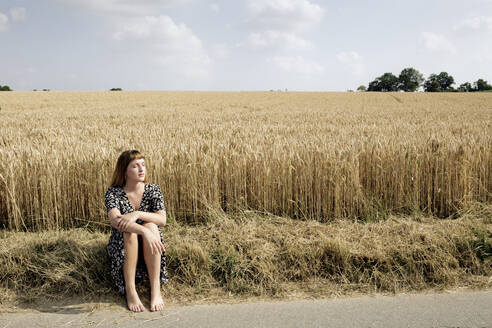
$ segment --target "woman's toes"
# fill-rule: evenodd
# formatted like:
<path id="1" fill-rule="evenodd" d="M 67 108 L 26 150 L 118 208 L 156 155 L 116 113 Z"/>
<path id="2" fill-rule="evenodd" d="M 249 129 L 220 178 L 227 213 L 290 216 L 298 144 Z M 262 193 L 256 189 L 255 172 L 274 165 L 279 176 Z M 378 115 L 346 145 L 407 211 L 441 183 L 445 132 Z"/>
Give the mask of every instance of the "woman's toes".
<path id="1" fill-rule="evenodd" d="M 161 303 L 157 303 L 159 304 L 156 304 L 152 306 L 151 307 L 151 311 L 155 312 L 156 311 L 161 311 L 163 309 L 164 305 Z"/>
<path id="2" fill-rule="evenodd" d="M 126 294 L 127 303 L 129 310 L 133 312 L 142 312 L 146 309 L 143 306 L 143 305 L 140 300 L 136 291 L 128 291 L 127 296 Z"/>

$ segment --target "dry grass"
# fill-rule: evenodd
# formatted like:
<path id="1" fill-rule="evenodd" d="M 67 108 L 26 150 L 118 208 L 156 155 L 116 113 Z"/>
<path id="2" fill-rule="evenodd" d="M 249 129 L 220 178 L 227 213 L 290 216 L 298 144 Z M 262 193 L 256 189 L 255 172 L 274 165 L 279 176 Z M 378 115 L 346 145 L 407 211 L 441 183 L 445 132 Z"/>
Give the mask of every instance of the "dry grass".
<path id="1" fill-rule="evenodd" d="M 140 149 L 146 155 L 150 169 L 150 180 L 162 187 L 168 211 L 178 222 L 197 223 L 207 220 L 208 209 L 223 210 L 230 214 L 244 208 L 292 218 L 313 219 L 323 222 L 337 218 L 349 218 L 370 221 L 385 218 L 392 213 L 434 215 L 441 218 L 453 216 L 472 202 L 491 203 L 492 173 L 491 94 L 313 93 L 245 92 L 229 93 L 197 92 L 12 92 L 0 95 L 0 227 L 27 231 L 79 227 L 87 221 L 102 222 L 106 220 L 103 197 L 118 155 L 123 150 L 130 148 Z"/>
<path id="2" fill-rule="evenodd" d="M 251 212 L 244 212 L 232 217 L 222 213 L 211 214 L 209 222 L 205 225 L 189 226 L 173 222 L 163 228 L 171 283 L 162 287 L 166 301 L 172 303 L 184 303 L 257 297 L 266 298 L 313 297 L 348 294 L 356 292 L 398 292 L 459 287 L 492 288 L 492 207 L 483 208 L 475 207 L 474 212 L 469 212 L 454 220 L 419 217 L 389 217 L 386 221 L 362 224 L 343 220 L 326 223 L 294 220 L 272 216 L 261 216 Z M 79 229 L 34 233 L 0 231 L 0 293 L 2 302 L 60 299 L 75 295 L 91 299 L 109 295 L 118 300 L 118 293 L 112 289 L 105 250 L 109 234 Z"/>

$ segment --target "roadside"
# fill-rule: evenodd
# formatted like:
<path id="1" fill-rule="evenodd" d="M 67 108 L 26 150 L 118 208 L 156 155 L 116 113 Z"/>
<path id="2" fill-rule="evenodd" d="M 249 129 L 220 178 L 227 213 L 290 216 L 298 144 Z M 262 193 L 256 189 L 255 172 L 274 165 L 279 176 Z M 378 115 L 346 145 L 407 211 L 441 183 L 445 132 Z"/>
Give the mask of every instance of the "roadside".
<path id="1" fill-rule="evenodd" d="M 347 295 L 354 293 L 397 293 L 428 290 L 442 290 L 463 287 L 479 290 L 492 288 L 492 215 L 463 217 L 454 220 L 419 217 L 391 217 L 384 221 L 362 224 L 342 220 L 325 223 L 244 214 L 240 217 L 217 217 L 206 225 L 188 226 L 175 223 L 166 226 L 167 266 L 171 281 L 162 287 L 164 299 L 177 301 L 182 305 L 195 304 L 199 301 L 221 303 L 230 299 L 254 297 L 285 299 L 293 295 L 303 298 L 317 298 Z M 0 303 L 7 304 L 63 299 L 77 295 L 87 300 L 111 296 L 113 304 L 118 294 L 113 288 L 106 251 L 109 234 L 83 229 L 73 229 L 65 231 L 46 231 L 33 233 L 0 231 Z M 143 292 L 149 286 L 143 283 Z"/>
<path id="2" fill-rule="evenodd" d="M 39 309 L 5 309 L 0 316 L 0 327 L 43 327 L 60 326 L 83 327 L 193 327 L 366 327 L 455 327 L 466 328 L 471 327 L 492 328 L 492 289 L 479 291 L 461 290 L 448 290 L 441 293 L 424 293 L 400 294 L 393 296 L 378 294 L 372 296 L 340 297 L 326 299 L 279 301 L 260 301 L 231 304 L 211 304 L 186 306 L 170 305 L 159 313 L 146 312 L 135 314 L 126 310 L 123 304 L 116 305 L 109 303 L 83 303 L 71 305 L 44 306 Z"/>

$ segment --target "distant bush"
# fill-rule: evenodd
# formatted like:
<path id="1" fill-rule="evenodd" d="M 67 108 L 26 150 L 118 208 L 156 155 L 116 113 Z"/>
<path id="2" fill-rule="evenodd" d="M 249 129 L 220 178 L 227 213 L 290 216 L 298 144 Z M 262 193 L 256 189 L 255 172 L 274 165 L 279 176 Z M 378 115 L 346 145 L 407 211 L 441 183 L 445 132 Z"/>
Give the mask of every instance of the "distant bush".
<path id="1" fill-rule="evenodd" d="M 122 88 L 111 88 L 110 91 L 122 91 Z"/>
<path id="2" fill-rule="evenodd" d="M 7 85 L 3 86 L 0 85 L 0 91 L 12 91 L 12 89 L 8 86 Z"/>

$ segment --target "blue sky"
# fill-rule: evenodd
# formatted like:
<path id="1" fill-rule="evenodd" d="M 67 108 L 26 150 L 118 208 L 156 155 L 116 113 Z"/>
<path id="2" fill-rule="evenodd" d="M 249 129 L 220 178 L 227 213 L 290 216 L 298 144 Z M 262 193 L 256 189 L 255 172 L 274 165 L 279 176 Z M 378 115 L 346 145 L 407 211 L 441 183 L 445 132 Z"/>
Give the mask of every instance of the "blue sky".
<path id="1" fill-rule="evenodd" d="M 448 71 L 458 84 L 483 78 L 492 83 L 492 0 L 426 0 L 404 1 L 375 0 L 371 1 L 355 0 L 337 1 L 323 0 L 242 0 L 238 1 L 172 0 L 0 0 L 0 85 L 9 85 L 15 90 L 49 89 L 56 90 L 107 90 L 114 86 L 127 90 L 258 90 L 343 91 L 356 88 L 387 72 L 398 74 L 405 67 L 415 67 L 427 77 L 432 73 Z"/>

